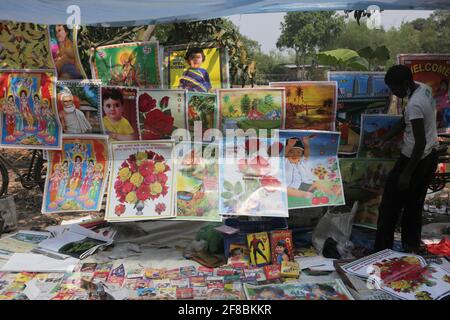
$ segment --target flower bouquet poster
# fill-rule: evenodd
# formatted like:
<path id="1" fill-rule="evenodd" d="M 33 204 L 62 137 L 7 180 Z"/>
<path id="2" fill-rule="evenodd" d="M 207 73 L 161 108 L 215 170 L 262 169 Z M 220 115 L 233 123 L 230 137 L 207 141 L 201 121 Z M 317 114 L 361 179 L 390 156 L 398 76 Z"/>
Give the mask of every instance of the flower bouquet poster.
<path id="1" fill-rule="evenodd" d="M 178 129 L 186 129 L 186 90 L 140 90 L 138 102 L 139 122 L 141 137 L 142 140 L 149 140 L 172 139 L 172 132 Z"/>
<path id="2" fill-rule="evenodd" d="M 360 142 L 358 150 L 358 157 L 361 158 L 395 159 L 399 156 L 403 137 L 402 134 L 400 134 L 383 144 L 383 148 L 375 147 L 375 146 L 386 133 L 402 119 L 402 115 L 375 115 L 361 114 L 361 133 Z"/>
<path id="3" fill-rule="evenodd" d="M 81 137 L 78 135 L 64 135 L 63 138 L 62 150 L 49 151 L 48 172 L 46 179 L 42 207 L 42 213 L 78 212 L 85 211 L 99 211 L 101 208 L 102 200 L 106 184 L 110 156 L 108 146 L 108 137 L 104 135 L 86 135 Z"/>
<path id="4" fill-rule="evenodd" d="M 237 89 L 218 89 L 219 129 L 225 133 L 227 129 L 241 129 L 245 131 L 249 129 L 253 129 L 257 130 L 262 129 L 270 130 L 275 129 L 280 129 L 284 127 L 285 93 L 285 88 L 241 88 Z"/>
<path id="5" fill-rule="evenodd" d="M 175 144 L 171 141 L 150 141 L 120 142 L 116 141 L 110 143 L 112 159 L 112 165 L 108 193 L 107 207 L 104 218 L 109 221 L 127 221 L 169 218 L 174 217 L 176 213 L 174 195 L 175 179 L 173 149 Z"/>
<path id="6" fill-rule="evenodd" d="M 158 42 L 135 42 L 133 43 L 124 43 L 98 47 L 94 53 L 93 62 L 91 66 L 93 76 L 97 79 L 101 79 L 104 85 L 117 86 L 123 86 L 145 88 L 159 88 L 161 85 L 161 74 L 159 56 L 159 46 Z"/>
<path id="7" fill-rule="evenodd" d="M 101 87 L 102 97 L 102 104 L 101 111 L 102 123 L 105 133 L 109 135 L 110 141 L 130 141 L 139 140 L 138 110 L 137 105 L 138 88 L 114 87 Z"/>
<path id="8" fill-rule="evenodd" d="M 175 148 L 176 188 L 177 214 L 176 220 L 213 221 L 222 221 L 222 217 L 219 213 L 219 160 L 221 152 L 220 144 L 216 143 L 202 143 L 180 142 Z"/>
<path id="9" fill-rule="evenodd" d="M 62 128 L 64 134 L 104 134 L 101 118 L 101 82 L 97 80 L 71 80 L 69 81 L 57 81 L 56 85 L 57 95 L 57 105 L 58 113 Z"/>
<path id="10" fill-rule="evenodd" d="M 287 201 L 284 177 L 284 168 L 283 163 L 278 151 L 280 147 L 278 139 L 264 139 L 239 137 L 235 140 L 231 139 L 226 139 L 224 154 L 220 168 L 220 213 L 223 215 L 238 215 L 255 216 L 278 217 L 288 217 L 288 212 Z"/>
<path id="11" fill-rule="evenodd" d="M 339 138 L 340 134 L 335 132 L 293 130 L 279 130 L 279 138 L 283 145 L 284 162 L 289 209 L 306 208 L 312 207 L 344 205 L 345 201 L 344 196 L 340 170 L 337 156 L 339 143 Z"/>
<path id="12" fill-rule="evenodd" d="M 31 149 L 61 149 L 61 126 L 57 114 L 55 97 L 56 93 L 54 71 L 50 70 L 36 70 L 32 71 L 18 70 L 16 71 L 5 71 L 0 73 L 1 124 L 0 129 L 0 144 L 4 147 Z"/>
<path id="13" fill-rule="evenodd" d="M 301 81 L 299 82 L 276 82 L 270 83 L 270 87 L 278 87 L 285 88 L 286 104 L 286 112 L 285 129 L 321 130 L 328 131 L 334 131 L 335 126 L 337 99 L 337 89 L 336 82 L 332 81 Z"/>
<path id="14" fill-rule="evenodd" d="M 449 97 L 450 65 L 450 54 L 399 54 L 397 57 L 398 63 L 409 67 L 412 72 L 414 81 L 423 83 L 431 87 L 433 96 L 436 100 L 437 124 L 438 133 L 450 133 L 450 101 Z M 401 103 L 399 103 L 399 108 L 401 107 Z"/>

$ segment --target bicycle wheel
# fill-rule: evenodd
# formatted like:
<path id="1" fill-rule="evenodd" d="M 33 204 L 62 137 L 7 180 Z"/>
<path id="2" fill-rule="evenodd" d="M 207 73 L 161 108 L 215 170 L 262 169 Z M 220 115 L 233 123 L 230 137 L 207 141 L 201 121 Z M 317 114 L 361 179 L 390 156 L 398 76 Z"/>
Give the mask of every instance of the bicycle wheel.
<path id="1" fill-rule="evenodd" d="M 0 196 L 2 196 L 6 194 L 8 188 L 9 180 L 8 172 L 6 166 L 0 160 Z"/>
<path id="2" fill-rule="evenodd" d="M 33 175 L 34 179 L 43 193 L 44 190 L 45 182 L 47 170 L 47 166 L 46 162 L 43 158 L 42 153 L 39 153 L 35 161 L 36 161 L 33 170 Z"/>

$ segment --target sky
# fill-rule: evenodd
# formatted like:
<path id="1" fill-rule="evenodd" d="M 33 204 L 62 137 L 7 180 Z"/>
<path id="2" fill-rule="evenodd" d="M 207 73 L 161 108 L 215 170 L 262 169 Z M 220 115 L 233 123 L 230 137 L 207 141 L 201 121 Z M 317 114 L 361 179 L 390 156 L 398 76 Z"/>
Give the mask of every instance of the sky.
<path id="1" fill-rule="evenodd" d="M 261 45 L 262 52 L 268 53 L 271 49 L 276 49 L 276 42 L 281 32 L 280 29 L 280 24 L 284 17 L 285 13 L 272 13 L 268 14 L 256 14 L 236 15 L 227 17 L 236 25 L 240 28 L 240 32 L 244 35 L 254 40 L 257 40 Z M 406 22 L 419 18 L 427 18 L 433 11 L 417 10 L 390 10 L 381 12 L 381 24 L 386 30 L 395 27 L 399 27 L 403 21 Z M 351 13 L 350 15 L 350 19 L 354 19 Z"/>

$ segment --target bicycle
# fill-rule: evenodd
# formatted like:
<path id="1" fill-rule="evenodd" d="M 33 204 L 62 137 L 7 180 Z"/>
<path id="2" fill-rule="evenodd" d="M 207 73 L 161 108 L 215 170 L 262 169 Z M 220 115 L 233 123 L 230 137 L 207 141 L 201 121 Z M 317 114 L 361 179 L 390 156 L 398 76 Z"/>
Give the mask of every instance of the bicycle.
<path id="1" fill-rule="evenodd" d="M 436 172 L 433 177 L 431 183 L 430 181 L 429 187 L 430 193 L 434 193 L 440 191 L 445 188 L 446 184 L 450 181 L 450 172 Z M 439 164 L 444 163 L 450 163 L 450 154 L 448 148 L 450 145 L 450 141 L 440 141 L 438 150 L 438 154 Z"/>
<path id="2" fill-rule="evenodd" d="M 23 173 L 10 162 L 4 155 L 0 153 L 0 197 L 7 193 L 9 183 L 9 179 L 8 168 L 10 168 L 16 176 L 16 181 L 20 181 L 21 185 L 28 190 L 32 189 L 38 185 L 40 189 L 43 193 L 45 183 L 46 169 L 46 162 L 44 159 L 42 150 L 31 150 L 31 160 L 27 171 Z"/>

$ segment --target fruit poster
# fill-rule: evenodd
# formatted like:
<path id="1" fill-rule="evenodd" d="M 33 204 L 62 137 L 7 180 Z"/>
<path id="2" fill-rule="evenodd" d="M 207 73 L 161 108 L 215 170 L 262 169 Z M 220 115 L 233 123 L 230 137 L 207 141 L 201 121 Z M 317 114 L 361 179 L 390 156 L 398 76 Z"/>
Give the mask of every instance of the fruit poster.
<path id="1" fill-rule="evenodd" d="M 291 129 L 316 130 L 334 131 L 336 114 L 337 98 L 337 87 L 335 81 L 302 81 L 298 82 L 278 82 L 270 83 L 270 87 L 278 87 L 285 88 L 286 104 L 286 109 L 285 113 L 286 117 L 284 129 Z"/>
<path id="2" fill-rule="evenodd" d="M 302 208 L 344 205 L 345 203 L 338 159 L 337 157 L 339 142 L 339 133 L 333 132 L 305 130 L 279 130 L 279 137 L 283 147 L 284 161 L 289 209 L 298 208 Z"/>
<path id="3" fill-rule="evenodd" d="M 159 88 L 161 85 L 159 46 L 158 42 L 136 42 L 132 43 L 127 43 L 110 45 L 98 47 L 95 51 L 91 68 L 93 76 L 97 79 L 101 79 L 104 85 L 136 87 L 143 88 Z"/>
<path id="4" fill-rule="evenodd" d="M 51 56 L 49 33 L 46 25 L 40 24 L 16 22 L 12 21 L 2 21 L 0 24 L 0 46 L 2 50 L 0 54 L 0 69 L 54 69 L 54 63 Z"/>
<path id="5" fill-rule="evenodd" d="M 147 141 L 125 142 L 113 141 L 111 145 L 112 168 L 109 183 L 107 204 L 105 219 L 113 222 L 169 218 L 174 217 L 176 212 L 173 188 L 175 184 L 173 145 L 173 141 Z"/>
<path id="6" fill-rule="evenodd" d="M 103 134 L 104 130 L 102 125 L 101 116 L 101 82 L 97 80 L 71 80 L 69 81 L 57 81 L 56 85 L 57 95 L 57 106 L 59 118 L 62 126 L 63 133 L 68 134 Z"/>
<path id="7" fill-rule="evenodd" d="M 245 131 L 249 129 L 259 130 L 264 129 L 269 131 L 275 129 L 280 129 L 284 127 L 285 93 L 285 88 L 246 88 L 242 89 L 218 89 L 219 128 L 225 133 L 227 129 L 241 129 Z"/>
<path id="8" fill-rule="evenodd" d="M 377 228 L 378 213 L 378 209 L 381 199 L 384 187 L 389 173 L 395 164 L 395 160 L 369 159 L 368 158 L 348 159 L 339 159 L 340 167 L 345 194 L 346 202 L 351 203 L 358 200 L 358 209 L 354 218 L 354 224 L 372 228 Z"/>
<path id="9" fill-rule="evenodd" d="M 402 142 L 402 133 L 386 142 L 385 142 L 381 148 L 376 145 L 384 135 L 390 131 L 392 127 L 396 125 L 401 121 L 402 117 L 401 115 L 371 115 L 363 114 L 361 117 L 361 136 L 358 151 L 358 157 L 361 158 L 395 159 L 399 156 Z"/>
<path id="10" fill-rule="evenodd" d="M 220 213 L 223 215 L 238 215 L 257 216 L 280 217 L 288 217 L 288 211 L 284 175 L 284 166 L 280 156 L 271 150 L 273 145 L 279 148 L 279 142 L 271 139 L 255 139 L 249 140 L 241 137 L 236 140 L 226 139 L 223 163 L 220 167 Z"/>
<path id="11" fill-rule="evenodd" d="M 0 138 L 0 146 L 5 147 L 31 149 L 61 149 L 61 126 L 57 115 L 56 102 L 55 97 L 56 93 L 54 71 L 50 70 L 16 70 L 14 71 L 6 71 L 0 72 L 1 125 Z"/>
<path id="12" fill-rule="evenodd" d="M 270 241 L 271 247 L 272 263 L 280 265 L 284 262 L 293 261 L 294 259 L 293 251 L 293 247 L 292 230 L 276 230 L 271 232 L 270 233 Z"/>
<path id="13" fill-rule="evenodd" d="M 219 161 L 221 148 L 219 144 L 208 144 L 185 142 L 180 142 L 175 149 L 176 186 L 177 220 L 212 221 L 222 221 L 222 217 L 219 213 Z"/>
<path id="14" fill-rule="evenodd" d="M 48 170 L 45 184 L 42 207 L 42 213 L 80 212 L 83 211 L 100 211 L 105 189 L 110 157 L 109 153 L 107 136 L 103 135 L 87 135 L 83 136 L 75 135 L 64 135 L 62 146 L 62 150 L 49 151 Z"/>
<path id="15" fill-rule="evenodd" d="M 431 87 L 433 96 L 436 102 L 437 120 L 437 125 L 438 133 L 450 133 L 450 102 L 449 98 L 450 64 L 450 54 L 399 54 L 397 57 L 398 63 L 410 67 L 412 72 L 414 81 L 423 83 Z"/>
<path id="16" fill-rule="evenodd" d="M 102 105 L 101 109 L 102 125 L 105 131 L 105 134 L 108 134 L 111 141 L 130 141 L 139 140 L 138 110 L 137 103 L 138 88 L 116 87 L 113 86 L 109 87 L 102 86 L 101 90 L 102 98 Z"/>
<path id="17" fill-rule="evenodd" d="M 250 264 L 256 266 L 262 266 L 271 264 L 270 244 L 268 232 L 261 232 L 259 233 L 252 233 L 247 235 L 247 243 L 249 250 Z"/>
<path id="18" fill-rule="evenodd" d="M 57 25 L 50 25 L 49 29 L 51 45 L 51 52 L 54 62 L 59 80 L 83 79 L 87 78 L 82 66 L 78 51 L 77 38 L 78 28 L 69 29 L 67 25 L 63 24 Z"/>
<path id="19" fill-rule="evenodd" d="M 186 90 L 140 90 L 138 102 L 139 118 L 139 123 L 142 140 L 147 140 L 172 139 L 172 132 L 178 129 L 186 129 Z"/>

